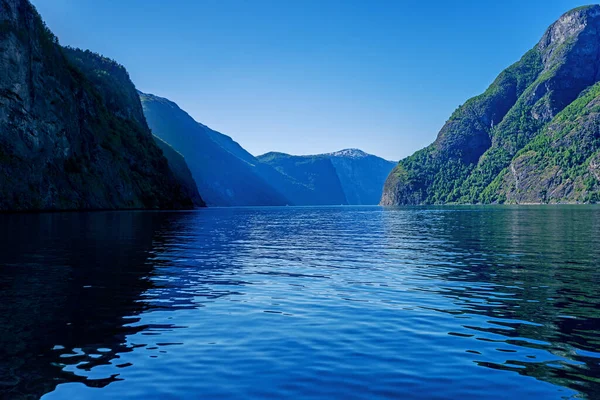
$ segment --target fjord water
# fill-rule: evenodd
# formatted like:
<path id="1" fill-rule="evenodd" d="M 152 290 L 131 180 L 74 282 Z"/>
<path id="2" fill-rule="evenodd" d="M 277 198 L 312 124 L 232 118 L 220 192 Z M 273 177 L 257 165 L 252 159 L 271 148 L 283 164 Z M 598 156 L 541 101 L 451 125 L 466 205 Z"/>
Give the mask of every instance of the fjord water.
<path id="1" fill-rule="evenodd" d="M 370 207 L 209 209 L 193 212 L 133 212 L 0 215 L 0 398 L 91 399 L 362 398 L 444 399 L 567 398 L 600 398 L 600 208 L 593 206 L 386 208 Z"/>

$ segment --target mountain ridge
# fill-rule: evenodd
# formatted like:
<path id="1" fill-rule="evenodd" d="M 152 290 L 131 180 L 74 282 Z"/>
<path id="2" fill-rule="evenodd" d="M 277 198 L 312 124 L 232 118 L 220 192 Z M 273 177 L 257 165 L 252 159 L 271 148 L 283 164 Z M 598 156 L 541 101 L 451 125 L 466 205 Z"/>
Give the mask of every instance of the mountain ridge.
<path id="1" fill-rule="evenodd" d="M 534 195 L 523 193 L 524 188 L 516 189 L 519 193 L 507 194 L 506 184 L 497 180 L 498 176 L 504 176 L 516 166 L 511 164 L 518 153 L 546 131 L 548 127 L 563 110 L 578 99 L 583 92 L 599 81 L 600 51 L 600 5 L 590 5 L 572 10 L 564 14 L 545 31 L 539 42 L 516 63 L 504 70 L 483 94 L 470 99 L 456 110 L 442 128 L 433 144 L 400 161 L 386 181 L 381 200 L 382 205 L 463 203 L 490 203 L 519 202 L 520 197 L 539 202 L 567 202 L 587 201 L 598 191 L 597 182 L 589 185 L 585 190 L 547 196 L 543 190 Z M 576 164 L 588 161 L 571 160 Z"/>
<path id="2" fill-rule="evenodd" d="M 196 121 L 173 101 L 159 96 L 138 91 L 146 119 L 154 134 L 169 144 L 184 156 L 203 198 L 209 206 L 262 206 L 287 205 L 291 202 L 264 177 L 268 171 L 263 171 L 262 166 L 255 158 L 231 138 Z"/>
<path id="3" fill-rule="evenodd" d="M 363 158 L 371 156 L 379 158 L 386 161 L 395 163 L 395 161 L 391 161 L 370 153 L 368 153 L 360 149 L 356 148 L 346 148 L 341 150 L 326 153 L 308 154 L 299 154 L 299 155 L 287 153 L 279 151 L 270 151 L 256 156 L 254 157 L 259 158 L 273 155 L 277 155 L 299 157 L 342 157 L 359 158 Z"/>
<path id="4" fill-rule="evenodd" d="M 258 156 L 257 159 L 272 166 L 282 173 L 293 177 L 301 182 L 314 188 L 317 192 L 326 193 L 331 190 L 329 194 L 324 196 L 325 204 L 376 205 L 379 201 L 384 182 L 390 171 L 394 167 L 395 163 L 367 153 L 358 149 L 345 149 L 335 152 L 312 155 L 291 155 L 279 152 L 271 152 Z M 310 177 L 318 173 L 314 169 L 317 162 L 321 163 L 321 175 L 328 177 L 329 182 L 316 189 Z M 338 180 L 342 190 L 338 191 Z M 330 163 L 333 169 L 329 168 Z M 312 169 L 307 169 L 309 165 Z"/>

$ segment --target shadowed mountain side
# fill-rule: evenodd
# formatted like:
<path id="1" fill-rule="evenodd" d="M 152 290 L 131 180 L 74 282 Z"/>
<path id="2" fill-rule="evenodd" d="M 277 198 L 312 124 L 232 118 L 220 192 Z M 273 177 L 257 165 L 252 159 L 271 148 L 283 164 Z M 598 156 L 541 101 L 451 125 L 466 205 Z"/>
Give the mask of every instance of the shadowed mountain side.
<path id="1" fill-rule="evenodd" d="M 197 208 L 206 206 L 198 191 L 196 183 L 183 156 L 178 152 L 173 149 L 170 145 L 161 139 L 154 135 L 155 142 L 161 150 L 169 163 L 169 166 L 178 180 L 181 184 L 185 192 L 192 200 Z"/>
<path id="2" fill-rule="evenodd" d="M 336 170 L 349 204 L 356 205 L 375 205 L 379 203 L 386 178 L 397 163 L 389 161 L 356 149 L 348 149 L 325 155 L 330 158 Z"/>
<path id="3" fill-rule="evenodd" d="M 328 204 L 375 205 L 379 202 L 385 179 L 396 164 L 356 149 L 347 149 L 338 152 L 318 155 L 296 156 L 273 152 L 257 157 L 261 162 L 272 167 L 282 173 L 305 185 L 313 190 L 315 200 L 312 204 Z M 281 191 L 293 200 L 297 199 L 294 195 L 281 187 Z"/>
<path id="4" fill-rule="evenodd" d="M 33 6 L 26 0 L 1 0 L 0 8 L 0 114 L 0 211 L 85 209 L 162 208 L 189 208 L 193 206 L 191 199 L 185 195 L 155 143 L 146 124 L 135 88 L 126 70 L 119 64 L 94 53 L 62 48 Z"/>
<path id="5" fill-rule="evenodd" d="M 348 202 L 335 168 L 331 160 L 327 158 L 319 157 L 293 156 L 281 153 L 268 153 L 258 157 L 259 161 L 275 169 L 282 174 L 285 175 L 311 189 L 312 193 L 311 198 L 296 198 L 294 192 L 288 195 L 298 204 L 302 204 L 321 205 L 347 205 Z"/>
<path id="6" fill-rule="evenodd" d="M 139 93 L 147 120 L 154 134 L 166 142 L 184 156 L 203 198 L 208 205 L 225 206 L 284 205 L 290 203 L 288 199 L 275 189 L 261 174 L 256 160 L 232 141 L 226 148 L 212 138 L 219 134 L 198 123 L 174 103 L 166 99 L 147 94 Z"/>

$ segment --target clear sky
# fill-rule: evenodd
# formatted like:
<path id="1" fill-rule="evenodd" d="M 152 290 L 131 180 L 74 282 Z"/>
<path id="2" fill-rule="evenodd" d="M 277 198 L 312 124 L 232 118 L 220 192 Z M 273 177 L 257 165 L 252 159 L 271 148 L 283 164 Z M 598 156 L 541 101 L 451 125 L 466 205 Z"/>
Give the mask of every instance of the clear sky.
<path id="1" fill-rule="evenodd" d="M 571 0 L 428 0 L 118 0 L 32 0 L 62 44 L 90 49 L 117 60 L 127 68 L 138 89 L 173 100 L 200 122 L 231 136 L 255 156 L 268 151 L 280 151 L 295 154 L 312 154 L 354 147 L 395 161 L 430 143 L 453 110 L 467 99 L 482 92 L 504 68 L 516 61 L 539 40 L 546 28 L 563 13 L 586 2 Z"/>

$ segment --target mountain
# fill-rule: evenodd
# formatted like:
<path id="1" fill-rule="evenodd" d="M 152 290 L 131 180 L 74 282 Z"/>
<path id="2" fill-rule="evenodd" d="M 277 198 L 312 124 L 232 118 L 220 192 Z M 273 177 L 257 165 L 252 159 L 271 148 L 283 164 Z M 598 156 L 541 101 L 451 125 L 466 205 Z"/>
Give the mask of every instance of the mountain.
<path id="1" fill-rule="evenodd" d="M 375 205 L 379 203 L 383 186 L 388 175 L 397 163 L 389 161 L 356 149 L 348 149 L 326 155 L 332 162 L 335 168 L 343 188 L 344 192 L 349 204 L 354 205 Z"/>
<path id="2" fill-rule="evenodd" d="M 288 175 L 283 174 L 272 166 L 261 162 L 229 137 L 213 130 L 207 128 L 207 132 L 211 139 L 221 146 L 226 150 L 242 160 L 253 165 L 257 174 L 274 189 L 285 196 L 287 205 L 313 205 L 332 204 L 325 199 L 321 199 L 321 194 L 312 187 L 300 182 Z"/>
<path id="3" fill-rule="evenodd" d="M 148 124 L 156 136 L 168 143 L 177 151 L 184 156 L 203 198 L 211 206 L 258 206 L 285 205 L 291 202 L 272 186 L 264 176 L 263 167 L 257 160 L 229 137 L 213 130 L 197 122 L 174 103 L 164 98 L 144 93 L 138 92 Z"/>
<path id="4" fill-rule="evenodd" d="M 600 109 L 600 90 L 597 84 L 600 78 L 600 4 L 577 8 L 565 14 L 546 31 L 539 43 L 516 63 L 503 71 L 484 93 L 469 100 L 457 109 L 443 127 L 432 145 L 401 161 L 386 180 L 381 203 L 385 205 L 463 203 L 521 203 L 594 202 L 600 200 L 600 129 L 598 113 Z"/>
<path id="5" fill-rule="evenodd" d="M 300 205 L 378 204 L 385 178 L 395 164 L 356 150 L 351 150 L 325 155 L 301 157 L 271 153 L 256 158 L 230 137 L 216 131 L 196 121 L 172 101 L 150 94 L 138 92 L 148 124 L 156 136 L 166 142 L 185 157 L 202 197 L 211 206 Z"/>
<path id="6" fill-rule="evenodd" d="M 206 204 L 200 195 L 195 181 L 187 164 L 183 156 L 175 150 L 166 142 L 154 135 L 153 136 L 155 142 L 163 152 L 163 154 L 167 160 L 170 168 L 176 178 L 182 186 L 184 193 L 191 198 L 196 207 L 204 207 Z"/>
<path id="7" fill-rule="evenodd" d="M 307 156 L 293 156 L 281 153 L 270 153 L 257 157 L 260 161 L 271 166 L 283 174 L 290 177 L 311 189 L 313 197 L 299 199 L 293 194 L 281 189 L 294 203 L 307 204 L 329 204 L 374 205 L 379 202 L 385 179 L 396 164 L 356 149 L 346 149 L 335 153 Z"/>
<path id="8" fill-rule="evenodd" d="M 299 183 L 309 190 L 305 196 L 300 196 L 288 192 L 288 196 L 295 205 L 347 205 L 348 202 L 335 168 L 330 159 L 326 157 L 296 156 L 280 153 L 271 152 L 258 157 L 259 161 L 272 167 L 282 174 Z"/>
<path id="9" fill-rule="evenodd" d="M 169 167 L 168 162 L 156 144 L 147 125 L 133 84 L 124 68 L 112 61 L 90 52 L 62 48 L 33 6 L 26 0 L 1 0 L 0 6 L 0 149 L 0 211 L 85 209 L 193 208 L 193 200 L 187 195 Z"/>

